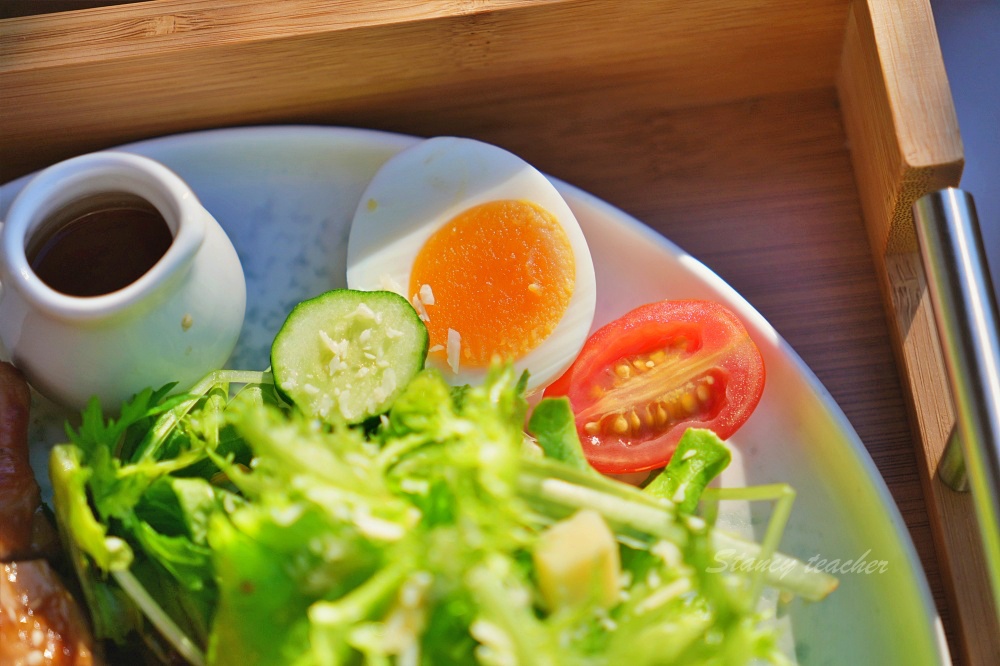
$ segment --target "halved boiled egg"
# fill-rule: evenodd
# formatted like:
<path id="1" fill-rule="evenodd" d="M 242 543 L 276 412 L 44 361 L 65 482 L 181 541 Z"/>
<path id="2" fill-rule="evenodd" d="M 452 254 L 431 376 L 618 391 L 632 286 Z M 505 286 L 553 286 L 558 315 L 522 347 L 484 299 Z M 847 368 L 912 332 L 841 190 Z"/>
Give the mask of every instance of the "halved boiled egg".
<path id="1" fill-rule="evenodd" d="M 351 289 L 396 291 L 408 298 L 426 323 L 430 337 L 428 365 L 437 367 L 452 384 L 481 382 L 492 362 L 510 360 L 518 370 L 529 370 L 529 388 L 543 387 L 555 379 L 569 366 L 585 342 L 593 320 L 596 298 L 594 268 L 587 242 L 569 206 L 548 179 L 522 159 L 499 147 L 466 138 L 438 137 L 421 142 L 389 159 L 378 171 L 363 194 L 353 220 L 348 246 L 347 283 Z"/>

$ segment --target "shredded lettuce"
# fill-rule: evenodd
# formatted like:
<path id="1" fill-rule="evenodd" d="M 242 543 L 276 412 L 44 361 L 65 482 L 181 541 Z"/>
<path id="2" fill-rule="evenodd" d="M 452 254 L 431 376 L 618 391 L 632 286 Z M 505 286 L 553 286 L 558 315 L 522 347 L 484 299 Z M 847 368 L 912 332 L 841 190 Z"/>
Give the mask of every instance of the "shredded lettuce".
<path id="1" fill-rule="evenodd" d="M 452 389 L 433 369 L 418 373 L 381 419 L 359 426 L 321 424 L 279 404 L 267 374 L 216 372 L 183 396 L 168 399 L 165 391 L 146 391 L 121 408 L 118 419 L 106 419 L 96 404 L 89 407 L 67 444 L 55 448 L 51 464 L 57 517 L 70 548 L 100 635 L 121 642 L 133 634 L 155 632 L 189 663 L 326 665 L 341 664 L 523 664 L 598 665 L 784 663 L 767 610 L 757 607 L 757 583 L 772 584 L 813 599 L 830 592 L 836 581 L 803 565 L 791 577 L 758 580 L 717 569 L 716 551 L 723 542 L 728 552 L 771 554 L 773 534 L 764 548 L 718 533 L 709 522 L 691 516 L 707 483 L 729 462 L 726 447 L 697 432 L 682 441 L 683 454 L 643 491 L 599 475 L 586 464 L 566 400 L 542 400 L 527 424 L 546 456 L 525 456 L 526 377 L 497 366 L 482 385 Z M 620 600 L 610 607 L 593 602 L 555 611 L 543 607 L 531 555 L 534 542 L 552 525 L 582 509 L 595 511 L 613 532 L 621 558 Z M 235 396 L 229 384 L 246 384 Z"/>

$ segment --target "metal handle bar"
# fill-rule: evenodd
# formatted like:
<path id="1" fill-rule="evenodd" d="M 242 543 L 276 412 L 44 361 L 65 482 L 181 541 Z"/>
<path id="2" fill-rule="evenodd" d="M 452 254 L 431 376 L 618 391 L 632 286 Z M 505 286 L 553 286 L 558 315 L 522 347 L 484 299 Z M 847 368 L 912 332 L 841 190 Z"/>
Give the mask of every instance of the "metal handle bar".
<path id="1" fill-rule="evenodd" d="M 959 189 L 949 188 L 924 195 L 913 206 L 915 228 L 956 412 L 956 422 L 939 468 L 939 475 L 946 484 L 957 490 L 971 489 L 999 613 L 1000 609 L 1000 342 L 997 337 L 1000 320 L 972 196 Z"/>

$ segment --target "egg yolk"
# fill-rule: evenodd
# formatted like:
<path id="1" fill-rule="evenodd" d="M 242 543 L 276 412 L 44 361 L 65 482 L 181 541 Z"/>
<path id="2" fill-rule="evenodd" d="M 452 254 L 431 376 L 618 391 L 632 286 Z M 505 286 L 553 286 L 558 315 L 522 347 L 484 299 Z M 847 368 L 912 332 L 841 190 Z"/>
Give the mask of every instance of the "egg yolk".
<path id="1" fill-rule="evenodd" d="M 572 248 L 565 231 L 552 214 L 537 205 L 523 201 L 504 200 L 485 203 L 464 211 L 444 225 L 429 238 L 416 257 L 410 277 L 409 292 L 427 324 L 432 352 L 443 357 L 448 354 L 449 328 L 458 334 L 460 364 L 483 368 L 495 358 L 516 359 L 534 349 L 552 333 L 568 307 L 575 286 L 575 263 Z"/>

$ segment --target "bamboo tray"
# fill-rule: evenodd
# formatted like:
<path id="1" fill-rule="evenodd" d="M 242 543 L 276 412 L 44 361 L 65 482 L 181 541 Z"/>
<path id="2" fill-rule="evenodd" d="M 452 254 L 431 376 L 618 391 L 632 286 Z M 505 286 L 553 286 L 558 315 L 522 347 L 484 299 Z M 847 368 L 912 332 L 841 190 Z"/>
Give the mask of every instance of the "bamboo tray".
<path id="1" fill-rule="evenodd" d="M 589 0 L 369 1 L 161 0 L 0 20 L 0 183 L 68 156 L 144 138 L 203 128 L 272 123 L 314 123 L 366 127 L 422 135 L 463 134 L 505 146 L 541 168 L 636 216 L 712 267 L 764 315 L 811 366 L 854 425 L 889 485 L 923 562 L 957 664 L 995 664 L 1000 642 L 970 498 L 946 489 L 934 475 L 953 417 L 913 236 L 909 205 L 924 192 L 959 183 L 962 147 L 928 0 L 706 0 L 702 2 L 598 2 Z"/>

